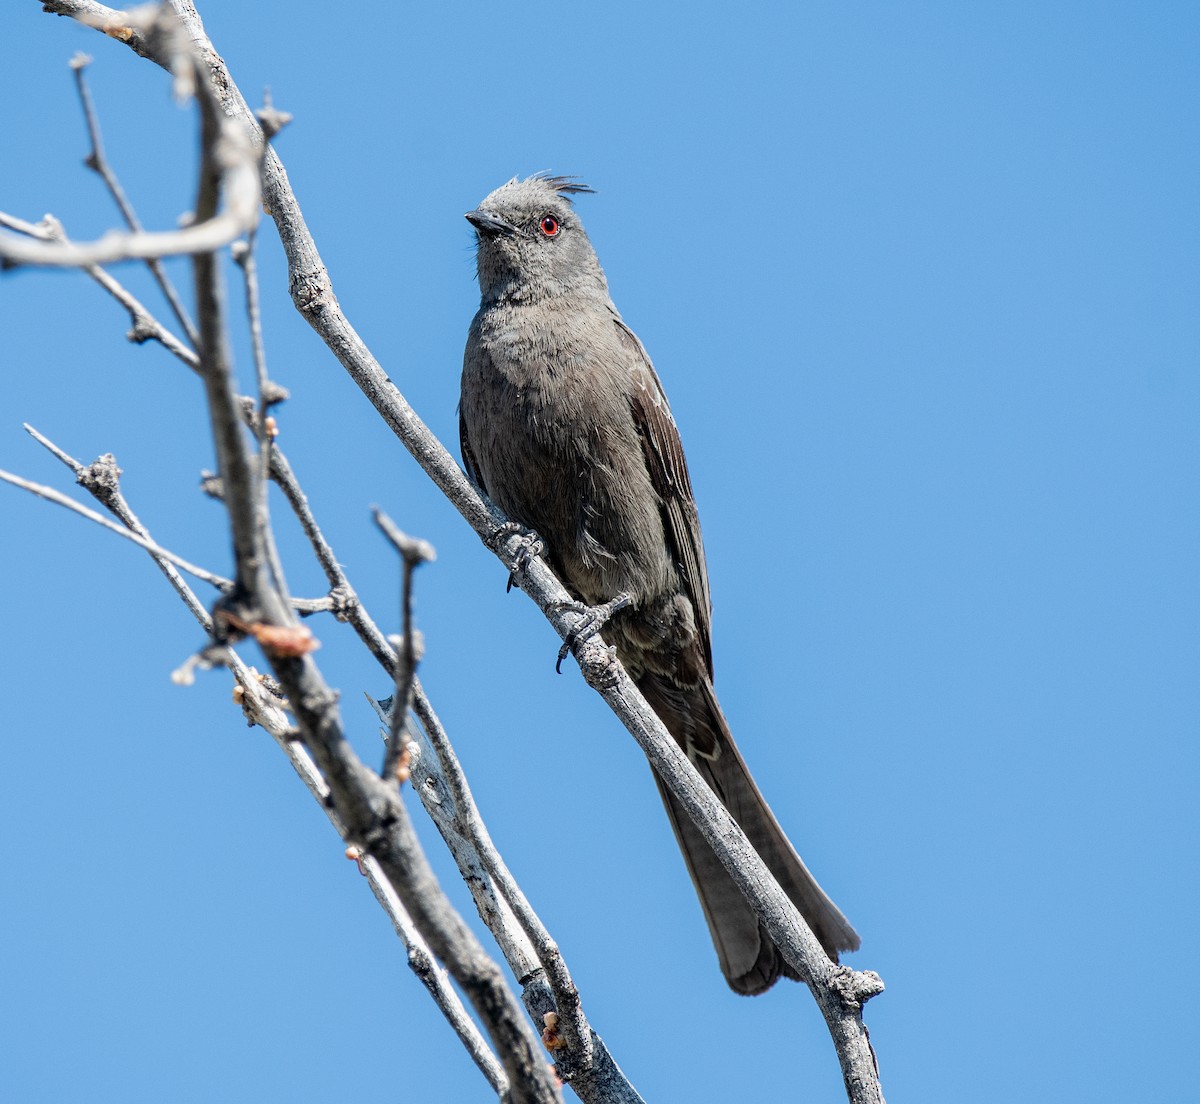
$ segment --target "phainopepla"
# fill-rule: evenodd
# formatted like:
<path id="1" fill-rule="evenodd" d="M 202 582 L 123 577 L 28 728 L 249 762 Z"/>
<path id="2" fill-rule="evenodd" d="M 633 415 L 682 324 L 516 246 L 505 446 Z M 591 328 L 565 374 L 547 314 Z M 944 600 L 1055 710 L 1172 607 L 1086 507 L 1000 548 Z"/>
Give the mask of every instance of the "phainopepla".
<path id="1" fill-rule="evenodd" d="M 481 306 L 471 325 L 464 358 L 460 412 L 461 451 L 468 474 L 514 522 L 536 531 L 559 578 L 580 601 L 594 607 L 626 594 L 630 604 L 613 614 L 602 631 L 642 693 L 742 829 L 798 908 L 829 955 L 859 948 L 859 937 L 801 862 L 748 772 L 715 696 L 710 640 L 711 606 L 699 521 L 679 435 L 651 360 L 610 299 L 607 282 L 570 197 L 592 190 L 568 177 L 538 175 L 502 185 L 466 216 L 476 231 Z M 725 978 L 736 992 L 762 993 L 781 976 L 796 977 L 703 837 L 660 781 L 658 786 L 707 920 Z"/>

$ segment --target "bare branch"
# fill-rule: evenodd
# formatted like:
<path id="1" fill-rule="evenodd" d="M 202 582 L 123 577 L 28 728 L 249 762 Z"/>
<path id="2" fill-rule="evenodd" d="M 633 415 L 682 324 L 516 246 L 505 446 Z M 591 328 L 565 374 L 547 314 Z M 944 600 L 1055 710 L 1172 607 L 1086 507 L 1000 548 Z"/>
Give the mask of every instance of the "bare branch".
<path id="1" fill-rule="evenodd" d="M 427 946 L 376 862 L 366 857 L 361 866 L 374 893 L 408 951 L 408 963 L 501 1099 L 507 1098 L 507 1077 L 451 986 L 446 971 L 435 962 Z M 328 800 L 329 790 L 305 748 L 295 740 L 296 733 L 283 710 L 281 702 L 270 694 L 255 671 L 244 664 L 233 648 L 221 649 L 221 660 L 233 676 L 239 689 L 241 706 L 248 719 L 266 730 L 286 754 L 302 781 L 340 834 L 343 828 Z M 79 482 L 106 508 L 140 536 L 150 541 L 149 533 L 136 516 L 119 488 L 119 469 L 103 460 L 86 467 L 36 431 L 26 426 L 32 435 L 75 473 Z M 151 551 L 152 557 L 207 635 L 212 632 L 212 619 L 202 603 L 169 561 Z"/>
<path id="2" fill-rule="evenodd" d="M 22 478 L 4 470 L 0 470 L 1 480 L 68 509 L 94 522 L 143 548 L 151 554 L 212 585 L 223 591 L 231 586 L 230 581 L 190 562 L 140 535 L 110 521 L 98 513 L 76 502 L 55 489 Z"/>
<path id="3" fill-rule="evenodd" d="M 130 312 L 132 328 L 128 335 L 131 341 L 140 344 L 148 340 L 156 340 L 174 355 L 195 370 L 199 363 L 194 352 L 157 321 L 138 299 L 105 270 L 97 265 L 86 265 L 83 270 Z M 43 241 L 68 242 L 67 237 L 59 220 L 47 214 L 39 224 L 33 224 L 0 211 L 0 225 Z"/>
<path id="4" fill-rule="evenodd" d="M 168 10 L 154 5 L 123 13 L 75 11 L 75 17 L 119 38 L 127 30 L 165 59 L 174 76 L 176 95 L 196 95 L 202 107 L 209 104 L 209 117 L 218 121 L 212 142 L 206 143 L 227 204 L 224 212 L 218 214 L 215 204 L 192 225 L 172 232 L 109 232 L 93 243 L 40 242 L 0 235 L 0 259 L 6 267 L 23 264 L 65 267 L 78 267 L 201 252 L 220 248 L 254 227 L 262 204 L 257 149 L 243 128 L 225 117 L 217 105 L 207 71 L 193 50 L 181 21 Z"/>
<path id="5" fill-rule="evenodd" d="M 872 972 L 859 972 L 831 962 L 818 941 L 730 814 L 721 806 L 688 758 L 667 732 L 613 654 L 595 638 L 575 650 L 585 678 L 623 720 L 655 770 L 703 834 L 784 956 L 808 983 L 834 1041 L 849 1098 L 855 1104 L 883 1104 L 875 1059 L 862 1018 L 863 1003 L 883 990 L 881 978 Z"/>
<path id="6" fill-rule="evenodd" d="M 86 55 L 77 54 L 71 63 L 92 147 L 91 151 L 85 159 L 85 164 L 100 176 L 117 204 L 129 229 L 136 234 L 144 233 L 140 222 L 105 154 L 97 115 L 85 74 L 85 69 L 92 59 Z M 158 257 L 151 257 L 146 259 L 148 267 L 193 348 L 198 340 L 198 334 L 174 286 L 166 275 L 165 269 Z"/>
<path id="7" fill-rule="evenodd" d="M 498 969 L 445 897 L 420 848 L 398 790 L 365 768 L 345 737 L 335 695 L 323 679 L 311 656 L 266 649 L 311 753 L 329 785 L 331 800 L 343 823 L 343 837 L 375 857 L 431 947 L 470 998 L 490 1034 L 508 1075 L 513 1102 L 549 1102 L 561 1099 L 518 1004 L 512 998 Z M 294 623 L 285 595 L 277 589 L 265 559 L 261 486 L 257 486 L 242 432 L 240 406 L 230 370 L 219 269 L 212 254 L 194 256 L 201 363 L 237 566 L 239 604 L 270 625 L 286 627 Z M 208 163 L 202 170 L 197 212 L 202 219 L 215 206 L 216 174 Z M 204 146 L 217 139 L 216 110 L 201 98 Z"/>
<path id="8" fill-rule="evenodd" d="M 22 478 L 0 470 L 0 480 L 69 509 L 145 549 L 162 565 L 172 565 L 208 583 L 224 594 L 234 589 L 233 581 L 195 565 L 154 543 L 132 518 L 132 523 L 122 516 L 125 526 L 119 526 L 54 489 Z M 25 423 L 25 430 L 74 472 L 79 483 L 106 505 L 105 489 L 116 486 L 120 471 L 112 454 L 107 454 L 87 466 L 70 456 L 33 427 Z M 335 602 L 330 596 L 312 599 L 295 598 L 291 600 L 293 610 L 305 616 L 334 610 Z"/>
<path id="9" fill-rule="evenodd" d="M 411 770 L 414 788 L 445 839 L 484 920 L 522 987 L 526 1006 L 537 1020 L 549 1011 L 567 1010 L 564 1038 L 569 1045 L 556 1053 L 558 1073 L 586 1103 L 637 1104 L 642 1100 L 583 1016 L 577 993 L 557 947 L 518 888 L 491 841 L 448 738 L 419 681 L 413 680 L 412 706 L 421 724 L 413 733 L 422 749 Z M 354 594 L 349 580 L 312 515 L 308 503 L 282 451 L 272 447 L 272 473 L 300 519 L 335 593 Z M 396 677 L 397 662 L 393 651 L 357 599 L 353 597 L 345 614 L 386 671 Z M 508 900 L 519 897 L 525 911 L 519 925 Z M 390 712 L 380 709 L 381 720 L 390 726 L 398 713 L 394 706 Z M 572 1029 L 584 1042 L 577 1050 L 565 1036 Z M 502 896 L 495 894 L 494 883 L 507 882 L 511 889 Z M 557 983 L 551 989 L 541 977 L 551 975 Z M 392 702 L 403 700 L 399 691 Z"/>
<path id="10" fill-rule="evenodd" d="M 259 407 L 258 411 L 260 448 L 266 453 L 267 428 L 265 422 L 267 409 L 274 399 L 267 373 L 264 339 L 262 331 L 258 281 L 254 247 L 257 233 L 252 231 L 245 242 L 235 242 L 232 251 L 233 258 L 242 270 L 245 280 L 247 318 L 249 325 L 259 398 Z"/>
<path id="11" fill-rule="evenodd" d="M 410 969 L 426 988 L 472 1058 L 502 1102 L 511 1099 L 508 1080 L 503 1068 L 451 986 L 447 972 L 436 960 L 415 926 L 378 862 L 371 856 L 363 856 L 361 866 L 378 901 L 393 923 L 394 928 L 407 949 Z"/>
<path id="12" fill-rule="evenodd" d="M 206 610 L 171 566 L 176 562 L 196 573 L 201 571 L 155 544 L 124 502 L 117 485 L 119 470 L 110 456 L 87 468 L 31 427 L 26 429 L 75 473 L 78 480 L 129 526 L 136 526 L 138 533 L 123 529 L 54 491 L 11 476 L 10 481 L 69 507 L 142 546 L 153 556 L 204 628 L 210 632 L 213 624 Z M 507 1078 L 447 982 L 444 971 L 433 965 L 430 953 L 375 863 L 363 865 L 377 896 L 392 917 L 394 925 L 409 948 L 410 966 L 434 996 L 441 1010 L 462 1039 L 469 1052 L 501 1097 L 507 1097 Z M 329 792 L 303 748 L 294 742 L 295 731 L 283 718 L 272 724 L 259 707 L 254 719 L 272 732 L 340 831 L 344 828 L 326 800 Z M 222 661 L 231 667 L 245 696 L 256 685 L 231 649 L 222 649 Z M 309 600 L 293 600 L 293 606 L 303 609 L 332 609 L 332 599 Z M 232 582 L 209 575 L 207 581 L 223 584 L 225 590 L 232 588 Z"/>
<path id="13" fill-rule="evenodd" d="M 393 777 L 403 751 L 403 734 L 407 717 L 411 708 L 416 666 L 419 661 L 423 643 L 418 638 L 413 626 L 412 601 L 412 579 L 415 568 L 422 563 L 436 560 L 436 552 L 428 542 L 410 537 L 401 531 L 387 515 L 377 508 L 372 512 L 375 522 L 401 557 L 403 570 L 402 587 L 402 616 L 403 634 L 398 648 L 395 679 L 396 685 L 390 716 L 390 731 L 381 776 L 386 779 Z"/>
<path id="14" fill-rule="evenodd" d="M 489 837 L 450 742 L 419 681 L 413 678 L 413 707 L 421 726 L 413 732 L 422 749 L 412 768 L 413 786 L 445 840 L 483 918 L 522 987 L 525 1004 L 536 1020 L 551 1010 L 568 1009 L 568 1023 L 585 1043 L 576 1050 L 569 1045 L 556 1055 L 559 1074 L 585 1102 L 601 1104 L 640 1104 L 641 1097 L 623 1074 L 602 1041 L 583 1018 L 577 995 L 556 945 L 522 895 L 526 913 L 519 926 L 506 897 L 495 894 L 493 882 L 506 880 L 514 886 L 509 898 L 521 894 Z M 312 515 L 305 495 L 280 449 L 272 447 L 272 474 L 293 507 L 311 541 L 334 592 L 351 595 L 345 616 L 390 675 L 399 667 L 395 654 L 355 595 L 349 580 Z M 387 712 L 374 703 L 384 723 L 392 726 L 397 710 Z M 548 973 L 559 982 L 553 991 L 542 978 Z M 398 692 L 392 702 L 403 699 Z"/>
<path id="15" fill-rule="evenodd" d="M 26 423 L 24 428 L 37 441 L 74 472 L 77 483 L 89 491 L 96 500 L 118 518 L 129 531 L 153 544 L 149 533 L 131 509 L 120 490 L 119 483 L 120 471 L 110 453 L 101 457 L 91 465 L 85 466 Z M 142 545 L 150 554 L 156 564 L 207 634 L 211 633 L 212 621 L 207 609 L 181 576 L 173 563 L 147 546 Z"/>
<path id="16" fill-rule="evenodd" d="M 394 650 L 370 614 L 362 604 L 343 569 L 313 515 L 306 496 L 300 486 L 284 453 L 272 442 L 270 453 L 270 476 L 281 490 L 301 525 L 330 584 L 331 594 L 335 601 L 335 616 L 348 622 L 382 668 L 394 679 L 396 675 L 396 656 Z"/>
<path id="17" fill-rule="evenodd" d="M 210 330 L 217 337 L 217 341 L 205 341 L 202 346 L 205 356 L 201 363 L 204 369 L 201 374 L 208 380 L 214 374 L 228 376 L 227 366 L 227 358 L 219 338 L 220 327 L 215 327 Z M 405 597 L 409 615 L 406 619 L 406 634 L 408 645 L 405 650 L 408 655 L 415 655 L 416 651 L 411 619 L 411 571 L 416 562 L 425 557 L 425 550 L 418 545 L 407 545 L 405 549 L 406 577 Z M 200 317 L 207 336 L 210 327 L 204 325 L 209 318 L 220 318 L 220 298 L 215 294 L 204 298 L 205 307 L 200 310 Z M 71 466 L 78 476 L 85 470 L 77 461 L 73 461 L 64 452 L 42 438 L 45 443 L 65 462 Z M 217 429 L 218 445 L 231 443 L 235 435 L 227 422 L 226 427 Z M 211 200 L 213 190 L 207 181 L 202 187 L 201 199 L 197 206 L 202 214 L 205 209 L 207 202 Z M 545 1064 L 536 1057 L 536 1045 L 530 1045 L 530 1052 L 533 1056 L 533 1064 L 527 1067 L 529 1071 L 542 1069 Z M 224 493 L 227 499 L 231 492 L 230 482 L 227 474 L 228 466 L 222 463 Z M 376 881 L 376 888 L 382 899 L 388 896 L 386 879 Z M 233 491 L 236 495 L 239 486 L 242 491 L 251 484 L 251 479 L 234 481 Z M 224 661 L 234 665 L 238 662 L 236 655 L 229 649 L 224 649 L 225 656 Z M 259 359 L 260 392 L 265 392 L 266 388 L 262 385 L 265 379 L 265 371 L 262 367 L 263 362 Z M 289 728 L 286 733 L 289 746 L 296 750 L 294 739 L 295 731 Z M 197 273 L 202 279 L 206 274 L 203 269 L 203 259 L 197 258 Z M 193 600 L 193 610 L 199 612 L 207 622 L 207 616 L 202 614 L 202 607 Z M 189 356 L 182 356 L 181 358 L 194 367 L 195 359 Z M 409 686 L 413 684 L 413 675 L 410 668 L 406 679 Z M 158 547 L 146 537 L 146 541 L 151 551 Z M 252 302 L 251 309 L 252 315 L 256 308 L 253 304 L 253 290 L 248 293 Z M 369 868 L 373 861 L 368 857 L 364 862 L 364 868 Z M 210 361 L 218 367 L 215 373 L 210 371 Z M 328 601 L 320 603 L 323 608 L 328 608 Z M 209 272 L 210 279 L 215 283 L 215 275 Z M 553 1096 L 553 1087 L 547 1081 L 551 1094 Z M 517 1017 L 516 1024 L 522 1024 L 523 1020 Z M 109 291 L 114 290 L 115 281 L 109 287 Z M 481 1068 L 485 1068 L 487 1063 L 481 1060 Z M 244 512 L 253 516 L 254 509 Z M 498 1090 L 502 1092 L 502 1086 L 498 1085 Z M 393 666 L 397 665 L 393 656 Z M 493 1077 L 493 1085 L 498 1083 Z M 186 585 L 180 581 L 186 590 Z M 314 775 L 318 780 L 320 775 Z M 405 682 L 401 682 L 402 689 Z M 491 1060 L 494 1067 L 494 1059 Z M 247 516 L 246 521 L 250 520 Z"/>
<path id="18" fill-rule="evenodd" d="M 141 56 L 163 64 L 162 56 L 152 43 L 147 40 L 137 26 L 130 22 L 125 11 L 108 7 L 93 0 L 43 0 L 42 9 L 47 13 L 70 17 L 101 32 L 111 38 L 123 42 Z"/>

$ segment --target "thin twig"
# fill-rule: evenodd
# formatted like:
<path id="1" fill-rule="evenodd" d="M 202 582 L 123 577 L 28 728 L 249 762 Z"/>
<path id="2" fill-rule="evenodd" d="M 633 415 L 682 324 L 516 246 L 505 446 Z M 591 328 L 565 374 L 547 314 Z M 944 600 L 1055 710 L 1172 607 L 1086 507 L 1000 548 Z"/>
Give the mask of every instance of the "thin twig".
<path id="1" fill-rule="evenodd" d="M 117 177 L 105 155 L 98 118 L 84 71 L 92 59 L 78 52 L 71 62 L 92 148 L 84 163 L 100 176 L 118 206 L 129 229 L 135 233 L 143 233 L 143 228 Z M 194 349 L 198 339 L 198 334 L 174 286 L 168 277 L 160 259 L 155 256 L 146 258 L 147 265 L 169 305 L 176 319 Z"/>
<path id="2" fill-rule="evenodd" d="M 420 847 L 398 790 L 364 767 L 346 738 L 334 694 L 310 655 L 264 649 L 293 709 L 305 742 L 330 787 L 330 797 L 343 822 L 345 839 L 375 857 L 426 939 L 471 1000 L 484 1023 L 507 1073 L 514 1104 L 544 1104 L 561 1099 L 540 1055 L 538 1044 L 496 966 L 445 897 Z M 215 256 L 200 253 L 193 258 L 202 369 L 226 506 L 232 530 L 240 602 L 266 623 L 285 627 L 293 624 L 285 595 L 277 590 L 266 564 L 259 484 L 255 481 L 242 430 L 242 416 L 228 357 L 223 292 Z M 208 152 L 219 131 L 217 113 L 202 95 L 202 170 L 196 215 L 203 219 L 215 209 L 217 176 Z"/>
<path id="3" fill-rule="evenodd" d="M 365 608 L 358 601 L 349 580 L 323 534 L 284 454 L 273 443 L 270 452 L 272 476 L 285 494 L 313 547 L 318 559 L 331 584 L 333 598 L 311 600 L 293 599 L 293 607 L 301 613 L 332 609 L 349 621 L 388 673 L 403 678 L 405 665 L 396 663 L 396 654 Z M 441 731 L 440 723 L 408 667 L 408 684 L 416 693 L 416 706 L 423 725 Z M 26 430 L 72 469 L 83 483 L 81 473 L 88 470 L 31 427 Z M 528 973 L 524 963 L 531 960 L 534 948 L 530 945 L 529 952 L 514 959 L 505 951 L 518 977 Z M 194 353 L 180 346 L 172 350 L 189 367 L 196 369 L 199 363 Z M 411 625 L 411 570 L 406 570 L 406 624 Z M 194 611 L 208 630 L 212 620 L 198 603 Z M 509 904 L 493 899 L 489 909 L 494 913 L 502 909 L 511 916 Z M 402 681 L 395 700 L 405 700 L 413 695 Z M 156 556 L 156 561 L 171 576 L 176 573 L 169 563 Z M 492 927 L 503 947 L 508 941 L 501 927 Z M 404 651 L 415 654 L 410 629 Z M 629 1086 L 625 1099 L 637 1099 L 637 1093 Z M 158 327 L 157 321 L 146 311 L 147 324 Z M 222 580 L 224 591 L 232 588 L 232 581 Z M 180 595 L 191 595 L 191 590 L 184 585 Z M 568 1017 L 568 1024 L 578 1024 L 578 1017 Z M 468 875 L 469 884 L 474 887 L 480 883 Z M 479 818 L 478 810 L 472 806 L 474 818 Z M 544 934 L 543 944 L 552 943 Z M 403 712 L 393 712 L 392 716 L 404 716 Z M 247 307 L 253 317 L 254 307 Z M 85 483 L 95 495 L 95 488 Z M 120 284 L 110 281 L 119 290 Z M 264 374 L 260 368 L 260 382 Z"/>
<path id="4" fill-rule="evenodd" d="M 493 843 L 472 796 L 464 773 L 439 719 L 426 701 L 421 720 L 461 819 L 461 829 L 473 845 L 490 877 L 512 909 L 524 932 L 533 944 L 553 993 L 572 1070 L 588 1071 L 593 1065 L 591 1029 L 583 1012 L 578 992 L 558 946 L 537 915 Z"/>
<path id="5" fill-rule="evenodd" d="M 615 1061 L 601 1037 L 593 1031 L 576 1003 L 575 1030 L 590 1042 L 586 1066 L 568 1040 L 556 996 L 547 979 L 562 955 L 547 934 L 532 941 L 527 931 L 543 927 L 531 909 L 523 922 L 519 921 L 492 874 L 502 864 L 497 853 L 493 863 L 487 853 L 495 850 L 443 727 L 418 680 L 414 685 L 413 710 L 420 723 L 412 732 L 419 749 L 412 767 L 412 785 L 445 841 L 473 897 L 480 916 L 488 928 L 522 988 L 522 1000 L 535 1022 L 548 1024 L 544 1042 L 554 1044 L 555 1070 L 585 1104 L 643 1104 L 642 1098 Z M 371 701 L 385 724 L 390 720 L 387 712 L 379 703 Z M 451 786 L 448 776 L 456 772 L 462 779 L 461 786 Z M 546 1017 L 552 1012 L 559 1022 L 552 1031 Z M 441 755 L 435 748 L 431 733 L 443 747 Z M 481 827 L 482 832 L 471 832 L 472 820 Z"/>
<path id="6" fill-rule="evenodd" d="M 305 495 L 283 451 L 273 444 L 271 451 L 271 478 L 281 490 L 298 520 L 331 587 L 331 596 L 335 601 L 335 616 L 348 622 L 377 661 L 390 677 L 395 679 L 397 667 L 395 651 L 368 611 L 362 604 L 315 518 Z"/>
<path id="7" fill-rule="evenodd" d="M 0 480 L 20 488 L 81 515 L 124 538 L 138 545 L 154 555 L 224 592 L 232 586 L 231 581 L 206 570 L 163 548 L 152 541 L 113 522 L 94 511 L 81 505 L 55 489 L 22 478 L 0 469 Z"/>
<path id="8" fill-rule="evenodd" d="M 263 513 L 259 521 L 268 566 L 273 576 L 276 589 L 283 593 L 288 591 L 273 529 L 269 520 L 269 506 L 266 489 L 270 465 L 270 454 L 276 430 L 274 420 L 268 418 L 267 411 L 272 404 L 287 394 L 272 386 L 268 378 L 259 302 L 257 272 L 254 250 L 255 232 L 251 229 L 246 240 L 233 243 L 231 253 L 242 271 L 246 298 L 246 311 L 251 335 L 258 396 L 257 407 L 247 400 L 243 400 L 243 409 L 258 444 L 256 477 L 257 483 L 257 507 Z"/>
<path id="9" fill-rule="evenodd" d="M 84 465 L 26 423 L 24 428 L 35 440 L 73 471 L 78 484 L 82 486 L 129 530 L 146 541 L 153 543 L 149 532 L 132 511 L 120 490 L 119 483 L 120 471 L 110 453 L 101 457 L 91 465 Z M 142 545 L 146 550 L 206 633 L 211 634 L 212 620 L 207 609 L 181 575 L 172 562 L 146 545 Z"/>
<path id="10" fill-rule="evenodd" d="M 232 251 L 234 259 L 243 270 L 246 296 L 246 307 L 260 404 L 258 413 L 260 421 L 265 420 L 267 410 L 271 402 L 262 327 L 255 252 L 256 230 L 251 230 L 246 241 L 235 243 Z M 265 439 L 265 428 L 261 432 L 260 445 Z"/>
<path id="11" fill-rule="evenodd" d="M 82 270 L 113 296 L 130 314 L 132 328 L 128 335 L 131 341 L 140 344 L 148 340 L 155 340 L 194 370 L 199 366 L 196 354 L 177 337 L 158 322 L 142 303 L 109 273 L 98 265 L 86 265 Z M 33 224 L 0 211 L 0 225 L 39 240 L 64 242 L 69 241 L 59 220 L 47 214 L 39 224 Z"/>
<path id="12" fill-rule="evenodd" d="M 416 566 L 436 559 L 435 549 L 428 542 L 410 537 L 401 531 L 383 511 L 377 508 L 372 511 L 375 522 L 401 558 L 403 574 L 402 589 L 402 615 L 403 637 L 397 655 L 395 682 L 396 686 L 391 711 L 389 736 L 381 775 L 385 780 L 393 777 L 404 750 L 403 735 L 406 719 L 411 708 L 416 666 L 420 658 L 420 645 L 413 626 L 412 601 L 412 579 Z"/>
<path id="13" fill-rule="evenodd" d="M 221 114 L 212 149 L 212 162 L 220 178 L 226 209 L 218 213 L 215 203 L 190 226 L 167 232 L 129 232 L 111 231 L 91 243 L 40 242 L 0 235 L 0 266 L 29 265 L 76 267 L 113 263 L 117 261 L 197 253 L 223 247 L 255 226 L 261 206 L 261 188 L 257 150 L 244 129 Z M 172 58 L 190 57 L 180 52 L 179 42 L 190 43 L 178 14 L 165 7 L 145 7 L 121 14 L 121 22 L 153 51 Z M 208 71 L 189 62 L 172 67 L 177 96 L 197 95 L 202 105 L 212 94 Z M 75 17 L 111 32 L 111 20 L 80 9 Z"/>
<path id="14" fill-rule="evenodd" d="M 448 738 L 418 679 L 413 679 L 412 708 L 421 724 L 413 733 L 424 749 L 413 765 L 413 786 L 446 842 L 484 920 L 522 987 L 523 997 L 531 1015 L 539 1022 L 546 1011 L 567 1009 L 567 1028 L 591 1045 L 574 1052 L 564 1031 L 565 1053 L 556 1053 L 556 1067 L 584 1102 L 610 1104 L 638 1104 L 642 1099 L 617 1065 L 601 1039 L 583 1017 L 574 988 L 557 947 L 529 905 L 523 922 L 518 922 L 506 897 L 496 893 L 491 871 L 503 867 L 498 853 L 491 862 L 483 857 L 488 849 L 495 850 Z M 345 617 L 391 677 L 400 678 L 396 654 L 358 599 L 346 574 L 312 514 L 308 501 L 283 453 L 276 447 L 272 452 L 272 476 L 292 505 L 335 594 L 349 594 Z M 392 726 L 398 713 L 393 704 L 401 699 L 400 690 L 394 695 L 392 709 L 379 711 L 384 724 Z M 462 783 L 451 788 L 444 763 L 452 763 Z M 559 980 L 558 997 L 542 978 L 551 973 Z M 548 965 L 543 965 L 528 932 L 533 933 Z M 478 824 L 480 832 L 469 832 L 469 824 Z M 437 734 L 437 750 L 428 734 Z M 576 1056 L 588 1053 L 587 1063 Z M 512 881 L 506 866 L 502 874 Z"/>
<path id="15" fill-rule="evenodd" d="M 161 562 L 172 565 L 211 585 L 224 595 L 235 589 L 233 581 L 196 565 L 156 544 L 136 525 L 123 526 L 118 525 L 53 488 L 27 480 L 0 469 L 0 480 L 68 509 L 98 524 L 119 536 L 143 548 Z M 79 483 L 93 493 L 92 481 L 110 479 L 109 472 L 119 474 L 115 459 L 108 453 L 90 466 L 85 466 L 61 450 L 32 426 L 24 424 L 26 431 L 74 471 Z M 292 598 L 292 609 L 304 616 L 335 610 L 335 602 L 330 596 L 318 598 Z"/>
<path id="16" fill-rule="evenodd" d="M 438 965 L 376 862 L 367 858 L 361 863 L 368 882 L 408 952 L 409 964 L 500 1098 L 506 1098 L 508 1088 L 505 1073 L 455 993 L 444 968 Z M 241 692 L 241 705 L 248 718 L 269 733 L 285 754 L 317 803 L 341 834 L 342 826 L 335 810 L 328 804 L 329 790 L 306 749 L 295 740 L 296 733 L 277 699 L 272 697 L 253 668 L 248 667 L 231 647 L 222 649 L 221 662 L 229 669 Z M 30 427 L 26 427 L 31 435 L 74 472 L 78 481 L 108 510 L 151 544 L 149 532 L 139 521 L 119 488 L 119 469 L 102 461 L 87 467 Z M 207 635 L 212 632 L 212 619 L 204 605 L 169 561 L 147 548 L 153 559 Z"/>
<path id="17" fill-rule="evenodd" d="M 361 859 L 361 866 L 378 901 L 392 921 L 395 930 L 408 951 L 409 967 L 429 992 L 435 1003 L 497 1095 L 501 1104 L 511 1099 L 508 1081 L 505 1071 L 453 989 L 446 969 L 439 964 L 420 934 L 377 860 L 373 856 L 367 855 Z M 331 819 L 337 815 L 329 810 Z"/>

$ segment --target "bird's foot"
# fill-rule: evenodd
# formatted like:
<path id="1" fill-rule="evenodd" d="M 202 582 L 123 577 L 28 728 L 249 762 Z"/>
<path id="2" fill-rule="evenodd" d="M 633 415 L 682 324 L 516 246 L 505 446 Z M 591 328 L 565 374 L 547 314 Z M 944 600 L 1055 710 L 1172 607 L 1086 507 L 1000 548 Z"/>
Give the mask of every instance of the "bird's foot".
<path id="1" fill-rule="evenodd" d="M 621 594 L 609 602 L 594 606 L 576 601 L 559 602 L 552 605 L 551 609 L 557 612 L 573 612 L 580 615 L 581 619 L 568 633 L 557 655 L 556 672 L 561 674 L 561 666 L 567 655 L 578 642 L 587 640 L 599 633 L 609 619 L 617 612 L 629 606 L 633 602 L 629 594 Z"/>
<path id="2" fill-rule="evenodd" d="M 520 540 L 506 586 L 506 593 L 511 591 L 514 585 L 519 586 L 518 577 L 523 574 L 531 562 L 545 551 L 545 543 L 535 531 L 512 521 L 500 525 L 487 542 L 495 551 L 506 538 L 514 534 L 519 536 Z"/>

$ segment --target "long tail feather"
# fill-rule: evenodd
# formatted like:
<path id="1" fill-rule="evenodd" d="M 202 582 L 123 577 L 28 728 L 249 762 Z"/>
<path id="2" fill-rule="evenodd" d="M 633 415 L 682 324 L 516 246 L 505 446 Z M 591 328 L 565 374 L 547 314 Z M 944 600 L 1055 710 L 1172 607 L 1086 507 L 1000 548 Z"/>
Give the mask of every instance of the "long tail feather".
<path id="1" fill-rule="evenodd" d="M 859 936 L 805 866 L 778 823 L 754 781 L 734 741 L 709 682 L 682 690 L 651 675 L 641 680 L 643 692 L 682 747 L 716 747 L 716 756 L 690 755 L 695 766 L 738 823 L 834 962 L 839 952 L 858 949 Z M 658 786 L 697 893 L 727 982 L 737 993 L 756 994 L 768 989 L 780 976 L 797 977 L 754 914 L 713 850 L 656 775 Z"/>

